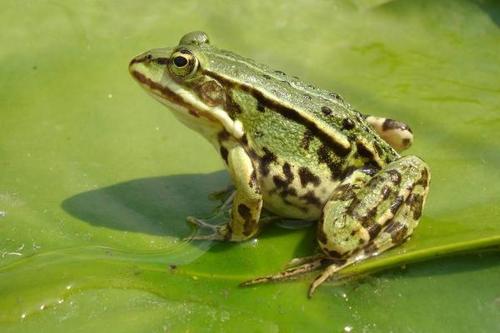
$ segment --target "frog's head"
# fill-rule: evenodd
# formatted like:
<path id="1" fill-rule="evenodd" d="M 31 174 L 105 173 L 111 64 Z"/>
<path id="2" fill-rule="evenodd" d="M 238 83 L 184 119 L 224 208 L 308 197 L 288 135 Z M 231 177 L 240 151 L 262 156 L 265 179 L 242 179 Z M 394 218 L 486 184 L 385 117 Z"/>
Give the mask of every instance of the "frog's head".
<path id="1" fill-rule="evenodd" d="M 203 68 L 209 63 L 204 51 L 210 48 L 208 37 L 204 32 L 192 32 L 182 37 L 178 46 L 174 48 L 153 49 L 134 58 L 129 65 L 129 70 L 131 74 L 140 85 L 155 98 L 173 110 L 175 115 L 186 125 L 203 134 L 212 134 L 223 127 L 235 136 L 241 131 L 241 125 L 232 120 L 227 111 L 230 103 L 226 89 L 220 82 L 204 73 Z"/>

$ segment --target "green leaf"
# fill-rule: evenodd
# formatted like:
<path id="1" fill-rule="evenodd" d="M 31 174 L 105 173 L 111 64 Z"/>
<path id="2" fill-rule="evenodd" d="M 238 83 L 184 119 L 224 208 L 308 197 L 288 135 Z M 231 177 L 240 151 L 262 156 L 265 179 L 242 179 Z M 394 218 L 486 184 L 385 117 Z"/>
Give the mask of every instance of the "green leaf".
<path id="1" fill-rule="evenodd" d="M 140 2 L 21 2 L 10 0 L 2 2 L 0 65 L 0 326 L 1 332 L 96 332 L 277 331 L 430 332 L 491 332 L 500 330 L 499 246 L 500 242 L 500 119 L 498 111 L 500 92 L 500 5 L 494 1 L 391 1 L 377 0 L 293 2 L 158 1 Z M 144 94 L 128 75 L 127 64 L 133 56 L 150 48 L 176 44 L 185 32 L 202 29 L 208 33 L 214 45 L 240 53 L 337 92 L 362 112 L 403 120 L 411 125 L 417 139 L 409 153 L 422 157 L 432 168 L 431 190 L 421 223 L 409 242 L 396 249 L 345 270 L 342 276 L 361 275 L 360 279 L 333 280 L 322 286 L 312 300 L 306 298 L 307 287 L 314 275 L 288 282 L 240 289 L 237 284 L 249 278 L 280 271 L 290 259 L 311 254 L 315 250 L 314 227 L 292 230 L 275 225 L 267 227 L 258 239 L 238 244 L 184 241 L 193 231 L 185 222 L 186 215 L 209 216 L 217 202 L 207 200 L 209 193 L 225 188 L 230 182 L 216 153 L 201 137 L 180 125 L 168 110 Z"/>

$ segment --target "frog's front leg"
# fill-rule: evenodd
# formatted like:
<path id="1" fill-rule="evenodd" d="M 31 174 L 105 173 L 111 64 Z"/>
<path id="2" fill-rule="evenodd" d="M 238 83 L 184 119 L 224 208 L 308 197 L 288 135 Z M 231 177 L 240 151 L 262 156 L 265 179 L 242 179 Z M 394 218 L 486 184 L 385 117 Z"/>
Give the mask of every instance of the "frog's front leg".
<path id="1" fill-rule="evenodd" d="M 408 149 L 411 145 L 413 141 L 413 135 L 412 131 L 408 125 L 402 122 L 388 118 L 371 116 L 365 116 L 366 120 L 382 139 L 391 145 L 394 149 L 398 151 L 402 151 Z"/>
<path id="2" fill-rule="evenodd" d="M 428 191 L 430 173 L 426 164 L 416 156 L 405 156 L 389 164 L 372 177 L 360 171 L 356 171 L 341 184 L 337 188 L 323 210 L 323 214 L 318 226 L 318 241 L 322 251 L 329 257 L 339 261 L 331 265 L 311 284 L 310 294 L 329 277 L 341 269 L 353 263 L 381 253 L 401 243 L 411 235 L 419 220 Z"/>
<path id="3" fill-rule="evenodd" d="M 214 229 L 214 233 L 207 236 L 195 236 L 191 239 L 210 239 L 219 240 L 242 241 L 250 238 L 258 232 L 260 215 L 263 203 L 259 185 L 256 178 L 256 173 L 250 157 L 242 146 L 237 144 L 231 147 L 227 150 L 227 166 L 235 188 L 235 192 L 232 203 L 232 207 L 230 221 L 226 224 L 219 226 L 212 226 L 200 220 L 190 217 L 189 221 L 205 228 Z"/>

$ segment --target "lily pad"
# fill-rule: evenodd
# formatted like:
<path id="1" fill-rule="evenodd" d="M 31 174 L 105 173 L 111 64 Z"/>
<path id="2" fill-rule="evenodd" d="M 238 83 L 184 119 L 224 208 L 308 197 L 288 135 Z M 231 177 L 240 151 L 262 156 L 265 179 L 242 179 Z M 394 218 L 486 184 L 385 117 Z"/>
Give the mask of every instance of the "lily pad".
<path id="1" fill-rule="evenodd" d="M 1 10 L 0 91 L 0 328 L 1 332 L 86 331 L 132 332 L 239 331 L 266 332 L 288 331 L 419 332 L 425 331 L 488 332 L 500 330 L 499 246 L 500 242 L 500 118 L 498 114 L 500 73 L 500 5 L 494 1 L 317 1 L 304 3 L 283 1 L 264 2 L 184 1 L 114 2 L 42 1 L 26 3 L 6 0 Z M 216 203 L 208 199 L 209 193 L 226 188 L 229 182 L 221 161 L 208 143 L 176 121 L 170 112 L 140 90 L 127 73 L 127 63 L 135 55 L 150 48 L 176 44 L 185 32 L 204 29 L 215 44 L 337 92 L 362 112 L 399 119 L 410 124 L 417 140 L 408 153 L 422 157 L 430 166 L 433 175 L 430 194 L 421 224 L 410 241 L 398 248 L 345 270 L 342 277 L 354 275 L 362 278 L 333 280 L 322 286 L 310 301 L 305 296 L 312 275 L 285 283 L 239 288 L 239 281 L 279 271 L 289 259 L 310 254 L 315 250 L 314 227 L 290 230 L 276 225 L 268 226 L 258 239 L 238 244 L 184 241 L 193 231 L 185 222 L 186 215 L 209 216 Z"/>

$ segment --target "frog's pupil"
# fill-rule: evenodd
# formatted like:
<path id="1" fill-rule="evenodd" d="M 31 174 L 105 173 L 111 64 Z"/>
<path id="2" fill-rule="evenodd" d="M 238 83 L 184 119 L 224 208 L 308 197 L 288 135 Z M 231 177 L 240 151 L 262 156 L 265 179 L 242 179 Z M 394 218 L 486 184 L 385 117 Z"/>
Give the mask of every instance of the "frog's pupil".
<path id="1" fill-rule="evenodd" d="M 181 56 L 176 56 L 173 61 L 176 66 L 179 67 L 184 67 L 188 62 L 186 58 Z"/>

